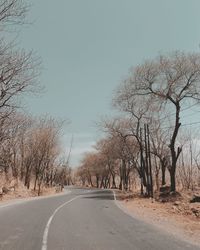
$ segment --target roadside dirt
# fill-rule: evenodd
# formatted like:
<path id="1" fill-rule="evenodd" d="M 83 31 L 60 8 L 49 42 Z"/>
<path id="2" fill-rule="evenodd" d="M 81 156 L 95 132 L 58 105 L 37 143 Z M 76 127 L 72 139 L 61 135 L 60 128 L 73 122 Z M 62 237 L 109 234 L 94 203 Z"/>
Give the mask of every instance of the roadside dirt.
<path id="1" fill-rule="evenodd" d="M 0 202 L 4 202 L 9 201 L 15 199 L 29 198 L 34 197 L 38 197 L 37 189 L 35 192 L 32 187 L 28 190 L 20 181 L 19 183 L 18 181 L 17 186 L 15 181 L 12 182 L 12 181 L 8 184 L 6 184 L 2 182 L 0 180 L 1 187 L 6 185 L 9 191 L 5 194 L 5 192 L 2 196 L 2 190 L 1 193 L 0 198 Z M 59 190 L 56 187 L 48 188 L 43 187 L 41 192 L 40 196 L 46 196 L 55 194 L 61 192 L 60 187 Z M 1 184 L 3 183 L 3 185 Z M 10 188 L 11 187 L 13 188 Z"/>
<path id="2" fill-rule="evenodd" d="M 118 194 L 118 197 L 120 197 L 120 204 L 128 210 L 134 217 L 156 226 L 157 227 L 161 228 L 175 236 L 198 245 L 200 246 L 200 212 L 200 203 L 189 203 L 187 195 L 180 201 L 167 202 L 165 203 L 159 202 L 152 199 L 145 198 L 135 197 L 125 194 Z"/>

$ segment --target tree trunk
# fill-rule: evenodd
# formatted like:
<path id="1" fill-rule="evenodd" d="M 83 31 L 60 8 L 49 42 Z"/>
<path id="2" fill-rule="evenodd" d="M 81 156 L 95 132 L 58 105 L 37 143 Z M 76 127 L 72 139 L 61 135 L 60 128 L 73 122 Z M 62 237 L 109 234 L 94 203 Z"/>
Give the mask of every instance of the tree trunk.
<path id="1" fill-rule="evenodd" d="M 144 124 L 144 138 L 145 142 L 144 140 L 145 146 L 145 170 L 147 179 L 146 192 L 148 197 L 152 196 L 151 195 L 150 177 L 149 164 L 149 158 L 148 149 L 147 134 L 146 124 Z"/>
<path id="2" fill-rule="evenodd" d="M 155 175 L 156 189 L 158 193 L 160 188 L 159 181 L 159 174 L 157 171 Z"/>
<path id="3" fill-rule="evenodd" d="M 143 184 L 143 178 L 141 176 L 141 187 L 140 192 L 142 197 L 144 195 Z"/>
<path id="4" fill-rule="evenodd" d="M 150 183 L 150 193 L 152 194 L 150 194 L 153 199 L 153 184 L 152 169 L 151 155 L 150 148 L 150 137 L 149 128 L 148 124 L 146 125 L 147 131 L 147 143 L 148 151 L 149 167 Z"/>
<path id="5" fill-rule="evenodd" d="M 38 196 L 40 196 L 41 190 L 41 182 L 39 182 L 38 185 Z"/>
<path id="6" fill-rule="evenodd" d="M 115 175 L 116 174 L 112 173 L 112 188 L 115 189 L 116 189 Z"/>
<path id="7" fill-rule="evenodd" d="M 176 190 L 176 183 L 175 174 L 175 170 L 171 170 L 170 173 L 170 177 L 171 187 L 170 188 L 171 192 L 175 192 Z"/>
<path id="8" fill-rule="evenodd" d="M 104 177 L 102 175 L 100 187 L 101 189 L 103 186 L 104 181 Z"/>
<path id="9" fill-rule="evenodd" d="M 176 169 L 176 164 L 179 156 L 181 152 L 181 148 L 178 147 L 178 148 L 176 153 L 175 146 L 176 140 L 181 123 L 179 123 L 180 117 L 179 118 L 180 110 L 180 103 L 178 102 L 175 103 L 176 107 L 176 116 L 175 125 L 173 133 L 169 147 L 171 152 L 171 165 L 170 174 L 171 188 L 171 192 L 176 192 L 176 181 L 175 177 Z"/>
<path id="10" fill-rule="evenodd" d="M 166 183 L 166 165 L 164 161 L 164 160 L 161 161 L 161 165 L 162 179 L 162 185 L 163 187 Z"/>
<path id="11" fill-rule="evenodd" d="M 38 177 L 36 173 L 36 175 L 34 185 L 34 192 L 36 189 L 37 181 Z"/>
<path id="12" fill-rule="evenodd" d="M 99 188 L 99 177 L 100 176 L 96 175 L 96 187 Z"/>

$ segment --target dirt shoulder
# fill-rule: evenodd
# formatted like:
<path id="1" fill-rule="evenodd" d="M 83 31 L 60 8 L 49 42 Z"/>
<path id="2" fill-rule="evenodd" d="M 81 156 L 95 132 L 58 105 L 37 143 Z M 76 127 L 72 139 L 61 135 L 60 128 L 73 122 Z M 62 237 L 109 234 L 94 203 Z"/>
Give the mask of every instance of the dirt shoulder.
<path id="1" fill-rule="evenodd" d="M 20 199 L 25 199 L 29 198 L 38 197 L 37 189 L 35 192 L 33 189 L 29 189 L 29 190 L 21 184 L 19 184 L 17 188 L 14 190 L 10 190 L 5 194 L 1 195 L 0 200 L 0 204 L 10 201 Z M 50 196 L 56 194 L 61 193 L 61 190 L 55 187 L 51 187 L 53 188 L 43 188 L 41 193 L 39 197 L 44 196 Z"/>
<path id="2" fill-rule="evenodd" d="M 118 193 L 118 197 L 122 197 L 119 201 L 120 206 L 124 207 L 126 211 L 134 217 L 141 220 L 151 224 L 168 232 L 175 236 L 198 245 L 200 245 L 200 217 L 193 211 L 200 211 L 200 203 L 191 203 L 184 201 L 186 200 L 180 201 L 163 203 L 151 199 L 135 197 L 128 198 Z"/>

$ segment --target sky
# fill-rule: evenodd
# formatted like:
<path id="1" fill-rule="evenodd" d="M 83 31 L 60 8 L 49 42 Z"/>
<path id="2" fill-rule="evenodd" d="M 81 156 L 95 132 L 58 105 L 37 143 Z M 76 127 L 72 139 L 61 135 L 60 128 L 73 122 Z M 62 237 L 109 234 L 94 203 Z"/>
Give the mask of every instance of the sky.
<path id="1" fill-rule="evenodd" d="M 105 116 L 112 116 L 115 112 L 110 105 L 114 91 L 128 73 L 129 69 L 147 59 L 156 57 L 160 53 L 165 53 L 175 50 L 194 52 L 200 52 L 200 34 L 200 0 L 194 0 L 98 0 L 26 0 L 32 4 L 27 19 L 33 23 L 23 28 L 18 37 L 19 46 L 28 50 L 33 50 L 41 57 L 43 68 L 40 78 L 41 84 L 45 86 L 45 92 L 39 97 L 26 97 L 26 107 L 29 112 L 36 115 L 48 114 L 59 119 L 70 119 L 70 124 L 65 126 L 62 139 L 64 152 L 68 152 L 72 134 L 74 139 L 71 157 L 71 166 L 77 166 L 84 152 L 90 151 L 100 135 L 95 123 Z"/>

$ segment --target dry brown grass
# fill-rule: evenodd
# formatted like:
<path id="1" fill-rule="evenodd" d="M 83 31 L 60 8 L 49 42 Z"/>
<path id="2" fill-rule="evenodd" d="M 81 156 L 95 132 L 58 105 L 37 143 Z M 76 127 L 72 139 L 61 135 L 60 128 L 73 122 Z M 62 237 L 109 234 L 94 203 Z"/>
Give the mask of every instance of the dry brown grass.
<path id="1" fill-rule="evenodd" d="M 5 176 L 1 175 L 0 178 L 0 192 L 3 186 L 11 190 L 6 194 L 3 194 L 1 197 L 0 201 L 6 201 L 14 199 L 23 198 L 35 197 L 38 196 L 38 190 L 33 191 L 33 183 L 31 183 L 31 186 L 29 190 L 24 186 L 22 182 L 10 178 L 9 180 L 6 180 Z M 57 193 L 57 191 L 55 187 L 51 187 L 45 188 L 47 187 L 42 187 L 42 191 L 40 195 L 43 196 L 51 195 Z"/>

